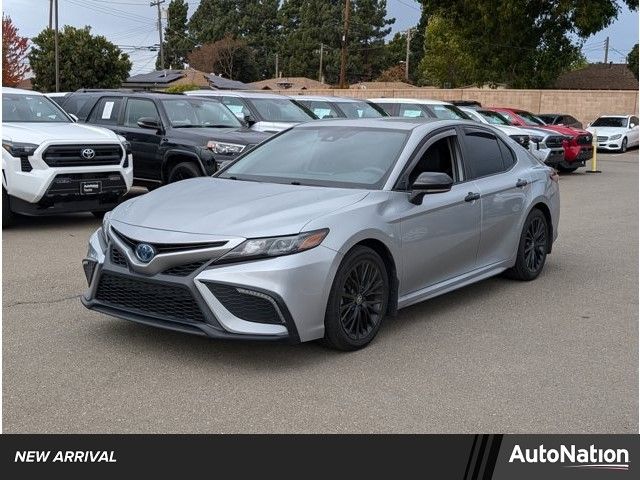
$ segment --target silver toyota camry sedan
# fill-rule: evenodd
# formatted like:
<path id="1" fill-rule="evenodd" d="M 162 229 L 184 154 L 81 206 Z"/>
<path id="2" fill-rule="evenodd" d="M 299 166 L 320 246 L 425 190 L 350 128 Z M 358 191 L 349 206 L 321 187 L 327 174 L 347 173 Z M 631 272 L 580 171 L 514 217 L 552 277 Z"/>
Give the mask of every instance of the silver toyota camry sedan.
<path id="1" fill-rule="evenodd" d="M 399 309 L 501 273 L 518 280 L 533 280 L 539 275 L 558 232 L 559 190 L 557 174 L 504 134 L 481 124 L 461 120 L 388 119 L 328 120 L 299 125 L 276 135 L 213 176 L 180 181 L 123 203 L 104 218 L 103 226 L 92 235 L 83 265 L 89 287 L 81 299 L 86 307 L 114 316 L 154 326 L 218 338 L 300 341 L 322 339 L 335 349 L 352 350 L 365 346 L 375 337 L 385 317 L 393 316 Z"/>

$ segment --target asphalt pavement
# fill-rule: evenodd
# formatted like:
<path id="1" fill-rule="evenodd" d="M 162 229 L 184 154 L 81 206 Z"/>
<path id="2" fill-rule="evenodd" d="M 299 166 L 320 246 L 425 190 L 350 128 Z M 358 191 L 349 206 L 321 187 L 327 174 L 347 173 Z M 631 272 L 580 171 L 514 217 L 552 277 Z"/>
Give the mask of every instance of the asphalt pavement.
<path id="1" fill-rule="evenodd" d="M 293 346 L 211 340 L 142 326 L 84 309 L 78 298 L 86 285 L 81 266 L 89 235 L 101 223 L 88 214 L 21 220 L 17 226 L 3 231 L 2 250 L 3 430 L 7 433 L 81 433 L 384 432 L 459 433 L 469 432 L 610 433 L 638 433 L 638 150 L 622 154 L 599 154 L 601 174 L 587 175 L 583 169 L 560 178 L 562 202 L 559 238 L 540 278 L 530 284 L 494 278 L 400 311 L 398 317 L 387 321 L 370 347 L 354 353 L 338 353 L 314 343 Z"/>

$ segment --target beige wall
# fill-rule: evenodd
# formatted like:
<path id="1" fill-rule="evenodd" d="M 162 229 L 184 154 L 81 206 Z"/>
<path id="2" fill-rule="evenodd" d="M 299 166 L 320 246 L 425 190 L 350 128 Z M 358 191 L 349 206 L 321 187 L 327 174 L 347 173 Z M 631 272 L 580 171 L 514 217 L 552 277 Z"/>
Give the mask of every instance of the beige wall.
<path id="1" fill-rule="evenodd" d="M 504 89 L 450 89 L 414 88 L 405 90 L 377 90 L 339 89 L 296 91 L 289 90 L 281 92 L 290 95 L 304 94 L 311 95 L 331 95 L 361 98 L 391 97 L 424 98 L 443 100 L 447 101 L 464 99 L 480 101 L 483 106 L 499 106 L 520 108 L 536 113 L 564 113 L 572 115 L 586 124 L 602 114 L 638 114 L 638 91 L 568 90 L 526 90 Z"/>

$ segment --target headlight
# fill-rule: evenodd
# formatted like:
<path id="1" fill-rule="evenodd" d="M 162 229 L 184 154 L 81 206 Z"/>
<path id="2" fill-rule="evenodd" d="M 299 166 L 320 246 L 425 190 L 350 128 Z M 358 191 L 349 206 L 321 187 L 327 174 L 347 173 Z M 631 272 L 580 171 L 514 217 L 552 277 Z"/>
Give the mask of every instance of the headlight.
<path id="1" fill-rule="evenodd" d="M 238 246 L 223 256 L 219 261 L 230 261 L 274 257 L 296 253 L 311 249 L 321 244 L 329 232 L 329 229 L 322 229 L 313 231 L 301 233 L 297 235 L 266 238 L 248 239 Z"/>
<path id="2" fill-rule="evenodd" d="M 19 158 L 24 157 L 32 156 L 39 145 L 29 143 L 13 142 L 6 140 L 2 140 L 3 147 L 11 156 Z"/>
<path id="3" fill-rule="evenodd" d="M 216 154 L 229 155 L 236 155 L 241 153 L 244 149 L 245 145 L 234 144 L 214 141 L 209 141 L 206 147 Z"/>
<path id="4" fill-rule="evenodd" d="M 511 135 L 510 137 L 520 145 L 528 150 L 530 138 L 528 135 Z"/>
<path id="5" fill-rule="evenodd" d="M 129 141 L 124 137 L 120 135 L 117 135 L 118 138 L 122 145 L 125 150 L 125 152 L 127 155 L 131 153 L 131 145 Z"/>
<path id="6" fill-rule="evenodd" d="M 104 218 L 103 216 L 102 229 L 103 239 L 106 245 L 107 243 L 108 245 L 109 237 L 108 239 L 108 234 L 110 227 L 110 221 L 112 214 L 111 210 L 110 212 L 105 213 Z"/>
<path id="7" fill-rule="evenodd" d="M 611 140 L 616 140 L 621 138 L 622 136 L 622 134 L 617 134 L 612 136 L 608 139 Z"/>

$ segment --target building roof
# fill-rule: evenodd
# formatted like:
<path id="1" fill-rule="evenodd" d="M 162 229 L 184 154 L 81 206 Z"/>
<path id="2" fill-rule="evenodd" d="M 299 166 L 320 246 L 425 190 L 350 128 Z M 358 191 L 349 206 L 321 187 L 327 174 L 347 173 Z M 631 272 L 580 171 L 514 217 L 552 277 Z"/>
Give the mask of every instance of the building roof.
<path id="1" fill-rule="evenodd" d="M 349 86 L 350 89 L 401 89 L 418 88 L 413 85 L 403 82 L 399 81 L 385 82 L 381 82 L 373 81 L 371 82 L 360 82 Z"/>
<path id="2" fill-rule="evenodd" d="M 251 88 L 257 90 L 298 90 L 321 89 L 327 89 L 329 86 L 321 82 L 305 77 L 279 77 L 270 79 L 263 80 L 250 84 Z"/>
<path id="3" fill-rule="evenodd" d="M 245 90 L 251 88 L 248 84 L 238 81 L 225 78 L 215 74 L 210 74 L 208 77 L 209 85 L 213 88 L 221 90 Z"/>
<path id="4" fill-rule="evenodd" d="M 591 64 L 583 68 L 565 73 L 560 75 L 554 84 L 554 88 L 559 89 L 594 90 L 637 90 L 639 85 L 638 80 L 628 68 L 626 64 L 610 64 Z"/>
<path id="5" fill-rule="evenodd" d="M 194 84 L 203 87 L 209 87 L 208 74 L 191 68 L 180 70 L 171 70 L 173 69 L 158 70 L 148 73 L 135 75 L 128 78 L 122 85 L 123 87 L 160 88 L 165 88 L 182 85 Z"/>

